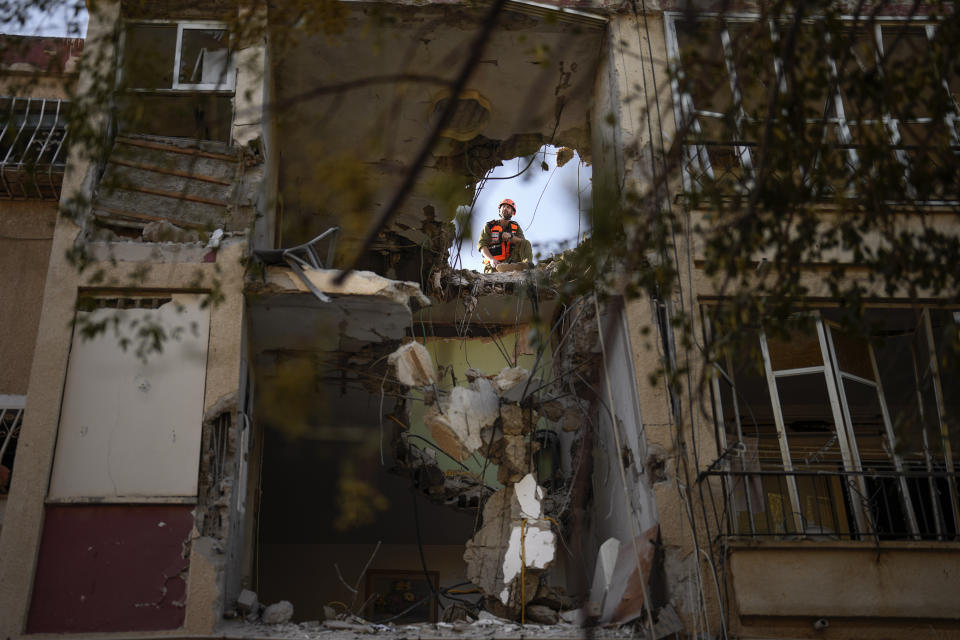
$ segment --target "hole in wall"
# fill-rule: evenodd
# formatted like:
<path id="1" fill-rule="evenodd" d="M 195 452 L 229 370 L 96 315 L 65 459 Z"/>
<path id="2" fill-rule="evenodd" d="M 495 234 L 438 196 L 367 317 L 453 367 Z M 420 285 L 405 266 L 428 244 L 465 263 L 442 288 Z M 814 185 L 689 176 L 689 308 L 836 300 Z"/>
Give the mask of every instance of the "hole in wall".
<path id="1" fill-rule="evenodd" d="M 477 183 L 471 205 L 460 207 L 457 213 L 457 234 L 450 252 L 450 265 L 454 268 L 484 271 L 483 257 L 477 246 L 484 224 L 499 217 L 498 205 L 504 198 L 516 201 L 517 211 L 513 219 L 519 224 L 526 239 L 530 241 L 533 249 L 534 263 L 576 246 L 590 230 L 590 210 L 593 166 L 583 161 L 576 149 L 545 144 L 531 156 L 522 156 L 505 160 L 485 174 Z"/>

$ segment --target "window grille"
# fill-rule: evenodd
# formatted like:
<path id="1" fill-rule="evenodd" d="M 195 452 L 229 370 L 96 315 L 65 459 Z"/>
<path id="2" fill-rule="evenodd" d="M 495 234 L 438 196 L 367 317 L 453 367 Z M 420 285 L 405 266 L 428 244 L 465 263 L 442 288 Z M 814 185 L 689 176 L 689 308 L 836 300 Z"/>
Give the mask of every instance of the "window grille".
<path id="1" fill-rule="evenodd" d="M 25 400 L 25 396 L 6 396 L 0 395 L 0 495 L 4 495 L 8 492 L 10 476 L 13 470 L 15 456 L 23 418 Z"/>
<path id="2" fill-rule="evenodd" d="M 0 197 L 11 199 L 36 198 L 46 200 L 59 200 L 67 156 L 67 142 L 68 129 L 67 114 L 69 102 L 61 99 L 27 98 L 0 98 L 0 113 L 5 114 L 0 133 Z"/>

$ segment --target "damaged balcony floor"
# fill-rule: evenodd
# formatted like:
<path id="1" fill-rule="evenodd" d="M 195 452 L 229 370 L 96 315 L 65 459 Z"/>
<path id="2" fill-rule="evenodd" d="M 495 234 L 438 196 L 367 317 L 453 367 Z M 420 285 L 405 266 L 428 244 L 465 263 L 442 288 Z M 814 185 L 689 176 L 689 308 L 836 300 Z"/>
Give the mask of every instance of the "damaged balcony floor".
<path id="1" fill-rule="evenodd" d="M 389 640 L 476 638 L 499 640 L 534 638 L 543 640 L 583 638 L 589 636 L 601 640 L 646 637 L 641 630 L 632 626 L 613 628 L 596 627 L 589 630 L 571 623 L 559 623 L 554 625 L 522 624 L 485 615 L 475 622 L 406 624 L 402 625 L 359 624 L 336 621 L 330 623 L 311 621 L 298 624 L 289 623 L 275 625 L 234 621 L 225 623 L 221 626 L 222 638 L 234 638 L 248 640 L 266 639 L 289 640 L 344 640 L 367 637 Z M 342 628 L 331 628 L 328 623 Z"/>

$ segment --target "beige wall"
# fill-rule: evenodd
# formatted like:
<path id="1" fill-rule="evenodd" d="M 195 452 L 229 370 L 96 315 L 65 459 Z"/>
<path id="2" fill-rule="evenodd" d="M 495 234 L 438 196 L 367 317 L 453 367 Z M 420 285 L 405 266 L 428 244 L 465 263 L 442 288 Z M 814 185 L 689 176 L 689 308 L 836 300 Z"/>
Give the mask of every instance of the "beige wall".
<path id="1" fill-rule="evenodd" d="M 941 633 L 960 618 L 957 595 L 960 591 L 960 544 L 943 542 L 899 542 L 869 543 L 816 541 L 800 543 L 734 543 L 730 553 L 732 587 L 743 631 L 779 628 L 778 636 L 790 630 L 797 637 L 815 637 L 812 622 L 820 618 L 827 618 L 829 638 L 884 637 L 949 637 Z M 910 618 L 924 620 L 923 624 L 904 622 Z"/>
<path id="2" fill-rule="evenodd" d="M 27 393 L 27 386 L 40 317 L 44 287 L 57 209 L 56 203 L 36 201 L 0 202 L 0 307 L 0 363 L 0 394 L 23 395 Z"/>
<path id="3" fill-rule="evenodd" d="M 68 99 L 76 81 L 76 75 L 64 76 L 51 76 L 42 74 L 26 73 L 24 74 L 13 74 L 0 78 L 0 95 L 11 96 L 28 96 L 37 98 Z"/>

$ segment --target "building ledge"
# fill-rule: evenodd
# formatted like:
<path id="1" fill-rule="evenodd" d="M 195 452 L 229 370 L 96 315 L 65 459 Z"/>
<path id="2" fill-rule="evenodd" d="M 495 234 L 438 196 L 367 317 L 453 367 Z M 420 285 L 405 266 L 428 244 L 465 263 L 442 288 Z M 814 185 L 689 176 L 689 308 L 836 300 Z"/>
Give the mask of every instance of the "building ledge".
<path id="1" fill-rule="evenodd" d="M 813 617 L 928 619 L 960 620 L 960 609 L 956 605 L 956 595 L 960 590 L 960 542 L 918 541 L 860 542 L 852 541 L 732 541 L 728 543 L 729 563 L 739 616 L 772 617 Z"/>

